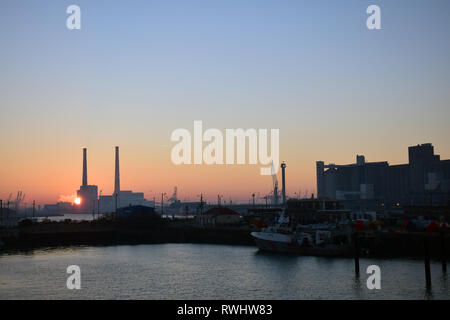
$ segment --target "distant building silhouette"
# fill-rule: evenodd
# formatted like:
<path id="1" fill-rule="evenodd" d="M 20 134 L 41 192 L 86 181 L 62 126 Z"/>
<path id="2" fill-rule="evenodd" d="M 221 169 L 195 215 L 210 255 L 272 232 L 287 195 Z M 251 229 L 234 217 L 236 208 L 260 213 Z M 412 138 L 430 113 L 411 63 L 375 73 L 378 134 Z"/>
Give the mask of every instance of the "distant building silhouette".
<path id="1" fill-rule="evenodd" d="M 323 161 L 316 161 L 317 183 L 318 198 L 338 199 L 345 208 L 354 210 L 373 209 L 381 207 L 389 208 L 397 206 L 412 205 L 449 204 L 450 198 L 450 160 L 440 160 L 440 156 L 434 154 L 434 148 L 431 143 L 409 147 L 409 164 L 391 165 L 386 161 L 380 162 L 366 162 L 364 156 L 357 154 L 356 163 L 344 165 L 329 164 L 325 165 Z"/>
<path id="2" fill-rule="evenodd" d="M 127 190 L 120 190 L 120 179 L 119 156 L 119 148 L 117 145 L 115 148 L 115 169 L 114 192 L 112 195 L 101 195 L 99 198 L 98 209 L 100 213 L 114 212 L 116 208 L 116 196 L 117 198 L 117 208 L 127 207 L 132 206 L 141 206 L 154 207 L 155 205 L 154 201 L 149 201 L 144 198 L 144 193 L 140 192 L 134 192 Z"/>
<path id="3" fill-rule="evenodd" d="M 125 207 L 118 209 L 117 216 L 119 218 L 147 218 L 158 217 L 159 219 L 159 215 L 155 213 L 155 208 L 146 206 L 137 205 L 135 206 L 131 206 Z"/>
<path id="4" fill-rule="evenodd" d="M 235 225 L 241 223 L 241 217 L 239 213 L 229 208 L 225 207 L 213 207 L 205 212 L 201 215 L 197 215 L 195 218 L 198 225 L 205 226 L 214 226 Z"/>
<path id="5" fill-rule="evenodd" d="M 77 197 L 81 199 L 80 208 L 81 212 L 90 213 L 96 208 L 96 202 L 98 198 L 98 186 L 94 185 L 88 185 L 87 172 L 87 149 L 83 147 L 83 165 L 82 184 L 77 192 Z"/>

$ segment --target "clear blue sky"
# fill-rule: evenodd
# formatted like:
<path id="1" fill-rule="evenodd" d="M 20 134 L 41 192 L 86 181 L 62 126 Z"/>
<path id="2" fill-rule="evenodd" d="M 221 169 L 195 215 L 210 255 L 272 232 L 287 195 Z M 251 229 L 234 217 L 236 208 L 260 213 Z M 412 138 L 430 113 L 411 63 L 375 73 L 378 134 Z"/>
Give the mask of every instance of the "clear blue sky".
<path id="1" fill-rule="evenodd" d="M 24 181 L 11 173 L 26 150 L 73 150 L 77 156 L 81 146 L 124 145 L 142 148 L 167 161 L 170 132 L 179 127 L 192 127 L 193 120 L 203 120 L 207 127 L 228 128 L 280 128 L 282 157 L 306 169 L 297 171 L 294 182 L 314 188 L 314 160 L 351 162 L 355 153 L 364 153 L 369 160 L 387 160 L 393 163 L 406 162 L 406 146 L 431 141 L 444 158 L 450 158 L 450 107 L 450 1 L 382 0 L 303 1 L 299 0 L 119 1 L 78 0 L 64 1 L 32 1 L 2 0 L 0 4 L 0 147 L 11 155 L 2 159 L 3 174 L 10 173 L 9 178 Z M 381 6 L 382 30 L 370 31 L 366 28 L 366 8 L 370 3 Z M 66 30 L 66 8 L 72 3 L 81 7 L 82 30 Z M 6 193 L 17 184 L 4 182 L 0 186 L 0 193 Z M 31 163 L 20 162 L 32 172 Z M 135 151 L 134 156 L 146 158 Z"/>

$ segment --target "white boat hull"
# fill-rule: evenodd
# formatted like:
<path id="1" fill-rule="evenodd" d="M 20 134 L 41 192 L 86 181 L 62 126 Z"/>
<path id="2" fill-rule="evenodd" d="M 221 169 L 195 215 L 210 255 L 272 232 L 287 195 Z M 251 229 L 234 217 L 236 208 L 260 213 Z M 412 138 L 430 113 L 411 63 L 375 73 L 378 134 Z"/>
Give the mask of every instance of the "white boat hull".
<path id="1" fill-rule="evenodd" d="M 303 246 L 293 239 L 292 235 L 267 232 L 252 232 L 251 234 L 260 250 L 264 251 L 282 253 L 287 253 L 318 256 L 348 256 L 352 254 L 352 247 L 348 245 L 340 245 L 328 244 L 321 246 Z"/>

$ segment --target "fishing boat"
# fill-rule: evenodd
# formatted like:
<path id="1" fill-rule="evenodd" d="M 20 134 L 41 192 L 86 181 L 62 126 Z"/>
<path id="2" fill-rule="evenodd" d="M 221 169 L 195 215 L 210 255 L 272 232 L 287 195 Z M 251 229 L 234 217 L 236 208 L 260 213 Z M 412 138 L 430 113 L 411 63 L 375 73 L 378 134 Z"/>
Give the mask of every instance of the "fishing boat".
<path id="1" fill-rule="evenodd" d="M 350 243 L 350 232 L 345 229 L 339 229 L 331 225 L 301 225 L 293 226 L 289 224 L 288 218 L 284 217 L 284 212 L 276 224 L 257 232 L 252 232 L 251 234 L 260 250 L 272 252 L 319 256 L 348 256 L 352 255 L 352 247 Z"/>

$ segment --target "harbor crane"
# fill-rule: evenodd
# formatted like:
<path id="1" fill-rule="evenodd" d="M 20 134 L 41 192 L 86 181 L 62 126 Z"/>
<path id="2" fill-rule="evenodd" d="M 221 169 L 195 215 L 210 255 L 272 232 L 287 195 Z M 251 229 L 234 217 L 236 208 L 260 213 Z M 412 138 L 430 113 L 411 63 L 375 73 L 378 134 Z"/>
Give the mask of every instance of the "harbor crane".
<path id="1" fill-rule="evenodd" d="M 10 193 L 8 197 L 7 204 L 7 208 L 9 211 L 10 202 L 11 204 L 12 193 Z"/>
<path id="2" fill-rule="evenodd" d="M 278 181 L 275 168 L 274 167 L 273 160 L 271 163 L 271 169 L 273 185 L 273 203 L 275 206 L 278 205 Z"/>
<path id="3" fill-rule="evenodd" d="M 25 193 L 21 192 L 23 191 L 18 191 L 17 194 L 16 198 L 13 202 L 14 206 L 16 212 L 18 212 L 20 208 L 20 204 L 23 203 L 23 202 L 25 198 Z"/>
<path id="4" fill-rule="evenodd" d="M 172 195 L 168 200 L 170 202 L 174 203 L 178 201 L 177 196 L 177 186 L 175 186 L 174 189 L 174 191 Z"/>

